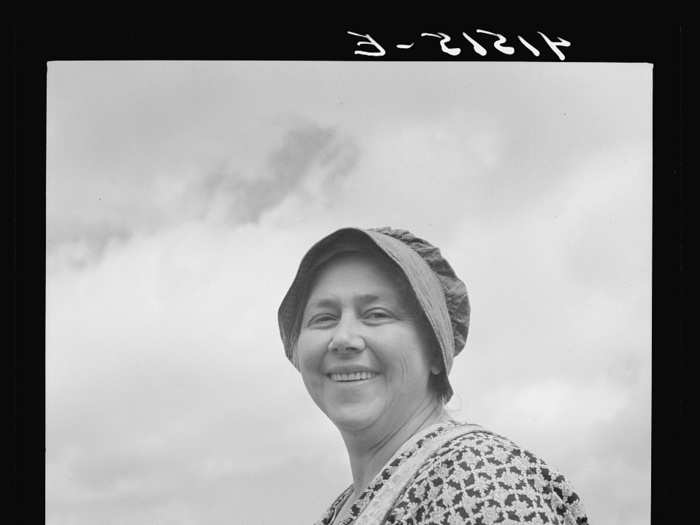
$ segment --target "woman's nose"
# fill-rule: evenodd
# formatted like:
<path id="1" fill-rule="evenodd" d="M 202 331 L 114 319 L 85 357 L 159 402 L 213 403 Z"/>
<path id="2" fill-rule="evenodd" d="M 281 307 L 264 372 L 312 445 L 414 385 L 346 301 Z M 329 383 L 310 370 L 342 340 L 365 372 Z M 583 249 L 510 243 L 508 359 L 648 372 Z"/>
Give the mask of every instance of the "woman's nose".
<path id="1" fill-rule="evenodd" d="M 351 319 L 341 319 L 332 335 L 331 339 L 328 346 L 329 350 L 342 351 L 359 351 L 365 349 L 365 341 L 358 329 L 357 323 Z"/>

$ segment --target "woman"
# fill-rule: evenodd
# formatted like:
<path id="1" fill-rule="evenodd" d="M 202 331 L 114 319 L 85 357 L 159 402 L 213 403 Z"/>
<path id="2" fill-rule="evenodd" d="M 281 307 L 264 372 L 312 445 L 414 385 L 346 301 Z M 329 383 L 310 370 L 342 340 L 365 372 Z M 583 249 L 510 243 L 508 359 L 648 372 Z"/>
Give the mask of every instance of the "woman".
<path id="1" fill-rule="evenodd" d="M 589 523 L 577 495 L 572 491 L 565 478 L 530 453 L 505 438 L 475 425 L 460 423 L 450 418 L 443 407 L 453 394 L 448 378 L 453 359 L 465 345 L 469 323 L 470 308 L 466 288 L 436 247 L 404 230 L 343 228 L 320 240 L 305 254 L 295 278 L 280 307 L 278 319 L 286 355 L 300 372 L 312 399 L 340 430 L 349 455 L 353 483 L 335 499 L 318 523 L 326 525 L 396 524 L 529 523 L 580 524 Z"/>

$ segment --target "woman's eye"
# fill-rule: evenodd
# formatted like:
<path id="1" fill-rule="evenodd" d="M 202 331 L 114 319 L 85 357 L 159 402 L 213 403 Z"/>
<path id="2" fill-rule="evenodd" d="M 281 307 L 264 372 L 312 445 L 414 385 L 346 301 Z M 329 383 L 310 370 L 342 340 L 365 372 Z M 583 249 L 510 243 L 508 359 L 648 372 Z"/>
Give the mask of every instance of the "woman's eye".
<path id="1" fill-rule="evenodd" d="M 335 317 L 330 314 L 319 314 L 314 316 L 309 320 L 308 325 L 326 324 L 334 321 Z"/>
<path id="2" fill-rule="evenodd" d="M 365 313 L 365 318 L 372 320 L 381 320 L 388 319 L 392 318 L 391 314 L 384 310 L 378 309 L 374 309 Z"/>

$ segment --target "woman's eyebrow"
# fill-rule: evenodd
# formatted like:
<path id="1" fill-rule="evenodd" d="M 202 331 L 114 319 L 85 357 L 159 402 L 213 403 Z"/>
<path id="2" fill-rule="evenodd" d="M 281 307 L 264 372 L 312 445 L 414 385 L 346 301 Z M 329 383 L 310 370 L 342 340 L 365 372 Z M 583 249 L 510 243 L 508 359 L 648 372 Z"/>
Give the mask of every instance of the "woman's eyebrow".
<path id="1" fill-rule="evenodd" d="M 375 294 L 362 294 L 360 295 L 359 295 L 355 298 L 357 303 L 366 304 L 371 303 L 380 300 L 380 296 Z"/>
<path id="2" fill-rule="evenodd" d="M 308 302 L 308 307 L 321 308 L 331 308 L 337 304 L 337 300 L 329 297 L 330 298 L 322 298 Z"/>
<path id="3" fill-rule="evenodd" d="M 333 297 L 323 297 L 309 302 L 307 306 L 314 308 L 329 308 L 337 306 L 338 302 L 338 299 Z M 353 299 L 355 303 L 364 305 L 382 300 L 382 296 L 374 293 L 366 293 L 355 296 Z"/>

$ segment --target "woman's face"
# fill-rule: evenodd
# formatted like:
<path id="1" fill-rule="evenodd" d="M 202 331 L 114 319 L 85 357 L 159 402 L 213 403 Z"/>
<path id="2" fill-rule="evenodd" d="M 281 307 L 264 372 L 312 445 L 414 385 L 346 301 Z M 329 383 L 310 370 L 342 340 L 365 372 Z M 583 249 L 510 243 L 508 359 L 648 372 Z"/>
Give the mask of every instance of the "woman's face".
<path id="1" fill-rule="evenodd" d="M 431 366 L 427 338 L 411 301 L 398 285 L 388 264 L 373 257 L 357 253 L 338 256 L 326 263 L 317 276 L 303 314 L 296 350 L 303 380 L 311 396 L 324 413 L 342 430 L 359 431 L 371 428 L 389 432 L 407 423 L 420 409 L 436 400 L 428 385 Z"/>

